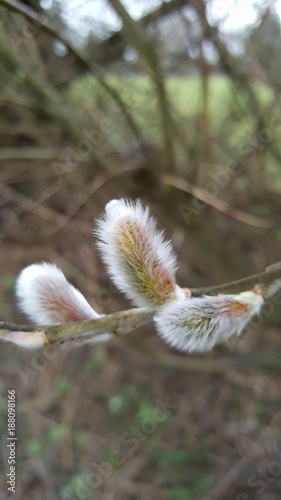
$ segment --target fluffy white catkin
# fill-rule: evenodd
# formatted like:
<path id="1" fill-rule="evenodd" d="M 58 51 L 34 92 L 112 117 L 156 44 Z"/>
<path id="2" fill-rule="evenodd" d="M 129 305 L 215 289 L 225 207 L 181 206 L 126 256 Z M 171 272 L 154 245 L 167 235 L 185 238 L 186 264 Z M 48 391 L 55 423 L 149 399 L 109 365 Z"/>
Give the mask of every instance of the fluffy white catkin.
<path id="1" fill-rule="evenodd" d="M 113 281 L 119 290 L 125 293 L 128 298 L 132 300 L 134 304 L 140 307 L 153 307 L 161 305 L 172 298 L 184 296 L 184 292 L 175 283 L 176 259 L 170 242 L 164 240 L 163 232 L 156 229 L 156 220 L 150 216 L 148 208 L 144 208 L 139 200 L 135 202 L 129 200 L 121 199 L 112 201 L 106 205 L 103 215 L 97 222 L 97 228 L 94 232 L 98 239 L 97 245 L 103 260 Z"/>
<path id="2" fill-rule="evenodd" d="M 156 328 L 160 336 L 168 343 L 179 350 L 188 352 L 199 351 L 209 351 L 218 343 L 225 341 L 231 336 L 235 334 L 239 335 L 250 320 L 253 315 L 259 313 L 264 302 L 263 298 L 256 293 L 249 291 L 234 295 L 205 296 L 198 298 L 183 298 L 169 302 L 161 307 L 159 309 L 154 317 Z"/>
<path id="3" fill-rule="evenodd" d="M 85 298 L 74 286 L 69 283 L 60 269 L 54 264 L 43 262 L 37 264 L 33 264 L 23 269 L 19 275 L 16 282 L 16 296 L 20 310 L 26 314 L 30 320 L 36 324 L 46 325 L 74 321 L 81 321 L 87 319 L 93 319 L 100 316 L 90 305 Z"/>

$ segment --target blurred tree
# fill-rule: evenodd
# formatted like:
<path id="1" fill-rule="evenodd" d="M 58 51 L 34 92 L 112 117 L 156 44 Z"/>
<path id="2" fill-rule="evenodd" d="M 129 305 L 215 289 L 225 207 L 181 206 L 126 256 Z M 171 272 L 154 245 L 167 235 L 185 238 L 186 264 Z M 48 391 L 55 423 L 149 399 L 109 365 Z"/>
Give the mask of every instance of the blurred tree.
<path id="1" fill-rule="evenodd" d="M 251 57 L 252 63 L 252 68 L 253 72 L 258 78 L 264 82 L 270 83 L 275 90 L 279 92 L 281 91 L 281 77 L 280 73 L 281 57 L 280 29 L 281 30 L 280 20 L 277 15 L 272 10 L 267 9 L 257 26 L 252 29 L 246 43 L 246 51 L 247 57 Z"/>

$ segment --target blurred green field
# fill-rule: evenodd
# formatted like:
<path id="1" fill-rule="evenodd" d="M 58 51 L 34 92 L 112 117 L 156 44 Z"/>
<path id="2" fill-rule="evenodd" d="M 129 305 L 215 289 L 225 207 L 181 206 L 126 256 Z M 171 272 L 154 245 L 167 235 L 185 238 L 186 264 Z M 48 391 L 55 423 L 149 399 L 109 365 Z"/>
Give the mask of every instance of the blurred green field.
<path id="1" fill-rule="evenodd" d="M 186 152 L 189 151 L 190 161 L 199 154 L 196 148 L 204 148 L 201 142 L 208 141 L 209 160 L 213 172 L 232 161 L 239 161 L 242 157 L 249 164 L 248 169 L 253 176 L 264 175 L 267 186 L 279 192 L 281 188 L 280 168 L 278 158 L 281 154 L 280 146 L 281 140 L 280 99 L 276 97 L 270 87 L 259 83 L 251 83 L 250 94 L 243 88 L 239 88 L 231 79 L 221 75 L 213 75 L 208 78 L 207 96 L 206 100 L 200 76 L 188 76 L 168 76 L 165 81 L 169 109 L 179 133 L 177 139 L 177 152 L 179 161 L 186 159 Z M 94 76 L 89 75 L 75 80 L 68 92 L 67 97 L 81 121 L 87 120 L 84 113 L 96 122 L 97 128 L 104 129 L 117 149 L 128 152 L 133 139 L 122 110 L 113 98 L 109 98 L 108 94 Z M 154 82 L 146 75 L 122 76 L 110 75 L 104 80 L 120 97 L 138 126 L 144 139 L 160 146 L 162 138 L 162 127 Z M 263 129 L 257 129 L 256 108 L 253 108 L 255 99 L 258 104 L 259 111 L 266 116 L 271 117 L 270 126 Z M 267 151 L 269 144 L 276 154 Z M 109 116 L 106 121 L 104 115 Z"/>
<path id="2" fill-rule="evenodd" d="M 145 132 L 152 124 L 145 119 L 152 116 L 156 121 L 157 103 L 155 88 L 155 84 L 147 75 L 129 76 L 116 76 L 110 75 L 105 80 L 111 87 L 115 89 L 126 104 L 134 117 Z M 235 108 L 240 111 L 244 111 L 243 130 L 241 130 L 241 123 L 236 124 L 241 138 L 246 131 L 251 131 L 251 114 L 246 106 L 248 97 L 241 91 L 235 93 L 235 100 L 233 97 L 234 85 L 230 78 L 220 75 L 213 75 L 209 77 L 209 83 L 207 111 L 210 116 L 212 127 L 218 128 Z M 204 94 L 201 80 L 199 76 L 168 76 L 165 81 L 170 110 L 182 119 L 187 119 L 204 111 Z M 69 92 L 69 97 L 72 103 L 80 104 L 80 109 L 86 109 L 90 112 L 95 113 L 99 99 L 107 97 L 105 90 L 93 75 L 88 75 L 77 80 L 73 83 Z M 257 83 L 253 87 L 262 109 L 269 107 L 274 99 L 272 88 Z M 111 106 L 112 113 L 117 110 Z"/>

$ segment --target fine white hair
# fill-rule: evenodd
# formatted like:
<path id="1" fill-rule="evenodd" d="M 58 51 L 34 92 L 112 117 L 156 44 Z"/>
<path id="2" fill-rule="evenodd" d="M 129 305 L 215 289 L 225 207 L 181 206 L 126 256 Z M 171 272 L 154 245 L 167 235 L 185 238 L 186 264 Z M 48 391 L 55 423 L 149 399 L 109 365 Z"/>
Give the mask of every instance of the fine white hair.
<path id="1" fill-rule="evenodd" d="M 259 313 L 264 302 L 263 298 L 254 292 L 249 291 L 234 295 L 205 296 L 196 298 L 182 298 L 168 302 L 159 309 L 154 317 L 156 328 L 159 334 L 167 343 L 181 351 L 191 352 L 198 351 L 209 351 L 217 344 L 226 340 L 231 336 L 235 334 L 239 335 L 255 313 Z"/>
<path id="2" fill-rule="evenodd" d="M 158 306 L 177 296 L 184 296 L 184 292 L 175 283 L 176 258 L 170 241 L 165 241 L 163 231 L 159 231 L 156 226 L 156 220 L 150 215 L 148 207 L 144 208 L 138 199 L 135 203 L 129 200 L 121 199 L 113 200 L 106 205 L 104 213 L 97 222 L 97 228 L 94 232 L 98 239 L 97 245 L 101 256 L 116 287 L 126 295 L 136 305 L 140 307 L 150 307 Z"/>
<path id="3" fill-rule="evenodd" d="M 36 324 L 46 325 L 72 321 L 81 321 L 85 319 L 93 319 L 99 317 L 99 314 L 93 309 L 79 290 L 69 283 L 61 270 L 54 264 L 44 262 L 33 264 L 23 269 L 19 275 L 16 282 L 16 296 L 20 310 L 27 315 L 30 320 Z"/>

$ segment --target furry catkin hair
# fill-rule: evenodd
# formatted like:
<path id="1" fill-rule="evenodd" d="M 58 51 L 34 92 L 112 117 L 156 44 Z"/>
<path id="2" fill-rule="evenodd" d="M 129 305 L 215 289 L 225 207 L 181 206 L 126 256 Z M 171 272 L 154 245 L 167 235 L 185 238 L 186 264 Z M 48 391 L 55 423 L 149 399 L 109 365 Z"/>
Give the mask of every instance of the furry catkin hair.
<path id="1" fill-rule="evenodd" d="M 16 282 L 16 296 L 20 310 L 27 315 L 30 320 L 36 324 L 46 325 L 64 322 L 79 321 L 96 318 L 100 316 L 90 305 L 85 298 L 74 286 L 69 283 L 60 269 L 54 264 L 43 262 L 37 264 L 33 264 L 23 269 L 19 275 Z"/>
<path id="2" fill-rule="evenodd" d="M 210 350 L 217 344 L 226 340 L 231 336 L 235 334 L 239 335 L 244 328 L 255 314 L 259 313 L 264 301 L 261 296 L 251 291 L 233 295 L 205 296 L 198 298 L 183 298 L 169 302 L 161 307 L 159 309 L 154 317 L 156 328 L 160 336 L 168 343 L 179 350 L 188 352 L 199 351 L 206 351 Z"/>
<path id="3" fill-rule="evenodd" d="M 162 231 L 157 230 L 155 219 L 150 216 L 148 208 L 143 208 L 141 201 L 132 202 L 128 200 L 121 199 L 112 201 L 106 205 L 104 213 L 97 223 L 97 229 L 95 233 L 98 238 L 97 244 L 102 258 L 112 279 L 119 290 L 125 293 L 128 298 L 132 300 L 134 304 L 140 307 L 148 307 L 161 305 L 173 297 L 184 296 L 184 292 L 176 285 L 175 277 L 176 267 L 176 258 L 171 243 L 164 240 L 164 236 Z"/>

